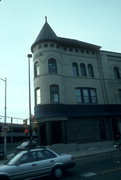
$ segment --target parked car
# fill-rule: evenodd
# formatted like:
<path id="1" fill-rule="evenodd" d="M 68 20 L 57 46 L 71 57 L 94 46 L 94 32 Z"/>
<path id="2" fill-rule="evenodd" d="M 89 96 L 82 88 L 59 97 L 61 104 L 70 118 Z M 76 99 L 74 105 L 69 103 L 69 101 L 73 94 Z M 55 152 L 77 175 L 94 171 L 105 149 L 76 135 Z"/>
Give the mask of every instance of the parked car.
<path id="1" fill-rule="evenodd" d="M 72 160 L 72 155 L 66 154 L 60 154 L 60 155 L 57 153 L 48 148 L 44 147 L 39 147 L 41 148 L 36 148 L 20 151 L 16 154 L 10 160 L 6 161 L 6 163 L 2 165 L 0 165 L 0 179 L 3 180 L 19 180 L 24 179 L 22 180 L 28 179 L 32 179 L 45 176 L 51 175 L 56 178 L 58 179 L 62 177 L 65 170 L 72 168 L 75 166 L 75 163 L 73 159 Z"/>
<path id="2" fill-rule="evenodd" d="M 35 141 L 26 141 L 24 142 L 18 146 L 17 147 L 16 149 L 19 151 L 22 150 L 30 149 L 31 148 L 35 148 L 37 146 L 37 142 Z"/>

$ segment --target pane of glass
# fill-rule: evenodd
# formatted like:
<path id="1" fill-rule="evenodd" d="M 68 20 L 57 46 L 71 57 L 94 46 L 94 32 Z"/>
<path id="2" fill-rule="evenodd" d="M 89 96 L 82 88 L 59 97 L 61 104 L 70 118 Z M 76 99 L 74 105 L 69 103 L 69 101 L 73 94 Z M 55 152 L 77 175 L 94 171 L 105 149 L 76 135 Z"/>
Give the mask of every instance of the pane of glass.
<path id="1" fill-rule="evenodd" d="M 76 89 L 76 95 L 79 95 L 79 97 L 81 93 L 80 89 Z"/>
<path id="2" fill-rule="evenodd" d="M 91 89 L 90 92 L 91 97 L 91 101 L 92 103 L 96 103 L 97 101 L 96 94 L 96 90 L 95 89 Z"/>
<path id="3" fill-rule="evenodd" d="M 57 71 L 56 60 L 54 59 L 49 59 L 48 64 L 49 73 L 57 73 Z"/>
<path id="4" fill-rule="evenodd" d="M 90 103 L 89 94 L 89 90 L 87 89 L 83 89 L 83 95 L 84 103 Z"/>
<path id="5" fill-rule="evenodd" d="M 59 98 L 58 99 L 58 94 L 54 94 L 54 102 L 58 102 Z"/>
<path id="6" fill-rule="evenodd" d="M 78 65 L 75 63 L 72 64 L 73 72 L 73 76 L 78 76 L 79 75 L 78 70 Z"/>
<path id="7" fill-rule="evenodd" d="M 35 65 L 35 76 L 36 78 L 39 74 L 40 76 L 40 71 L 38 62 L 36 62 Z"/>
<path id="8" fill-rule="evenodd" d="M 82 103 L 82 97 L 80 96 L 76 96 L 76 102 L 78 103 Z"/>
<path id="9" fill-rule="evenodd" d="M 79 89 L 75 89 L 76 101 L 78 103 L 82 103 L 81 90 Z"/>
<path id="10" fill-rule="evenodd" d="M 45 150 L 41 152 L 43 153 L 45 159 L 55 158 L 57 156 L 51 152 L 47 150 Z"/>
<path id="11" fill-rule="evenodd" d="M 58 102 L 59 101 L 59 97 L 58 86 L 51 86 L 50 89 L 50 98 L 51 102 Z"/>
<path id="12" fill-rule="evenodd" d="M 119 68 L 115 67 L 114 68 L 114 73 L 115 79 L 120 79 L 120 77 Z"/>
<path id="13" fill-rule="evenodd" d="M 36 92 L 36 104 L 40 104 L 41 102 L 40 89 L 37 89 Z"/>
<path id="14" fill-rule="evenodd" d="M 81 64 L 80 67 L 81 72 L 81 76 L 85 77 L 86 75 L 87 77 L 86 72 L 85 64 Z"/>
<path id="15" fill-rule="evenodd" d="M 40 75 L 39 66 L 39 64 L 36 68 L 36 72 L 37 76 Z"/>
<path id="16" fill-rule="evenodd" d="M 83 94 L 84 96 L 88 96 L 89 92 L 88 94 L 88 89 L 83 89 Z"/>
<path id="17" fill-rule="evenodd" d="M 94 77 L 93 68 L 91 64 L 90 65 L 89 63 L 88 68 L 89 77 Z"/>

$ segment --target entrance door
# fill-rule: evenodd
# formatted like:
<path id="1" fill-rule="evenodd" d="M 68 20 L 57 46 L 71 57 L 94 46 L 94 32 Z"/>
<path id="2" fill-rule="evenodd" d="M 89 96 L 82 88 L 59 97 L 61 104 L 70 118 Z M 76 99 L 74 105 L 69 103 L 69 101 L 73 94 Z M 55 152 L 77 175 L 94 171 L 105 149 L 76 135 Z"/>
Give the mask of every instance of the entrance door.
<path id="1" fill-rule="evenodd" d="M 116 139 L 118 134 L 120 134 L 119 125 L 119 120 L 116 119 L 112 119 L 112 126 L 114 138 L 115 141 Z"/>
<path id="2" fill-rule="evenodd" d="M 61 143 L 63 143 L 62 132 L 62 122 L 60 121 L 52 121 L 51 124 L 51 136 L 52 144 Z"/>
<path id="3" fill-rule="evenodd" d="M 39 137 L 41 146 L 42 145 L 46 145 L 47 144 L 46 133 L 46 124 L 45 123 L 41 123 L 40 126 Z"/>

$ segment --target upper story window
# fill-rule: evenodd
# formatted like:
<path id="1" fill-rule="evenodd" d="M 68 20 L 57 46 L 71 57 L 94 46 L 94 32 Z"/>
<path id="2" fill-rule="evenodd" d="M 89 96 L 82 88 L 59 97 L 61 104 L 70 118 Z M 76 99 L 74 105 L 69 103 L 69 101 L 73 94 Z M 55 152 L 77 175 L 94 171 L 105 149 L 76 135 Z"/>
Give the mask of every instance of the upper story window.
<path id="1" fill-rule="evenodd" d="M 35 104 L 37 105 L 41 103 L 41 97 L 40 88 L 36 88 L 35 91 Z"/>
<path id="2" fill-rule="evenodd" d="M 58 85 L 50 85 L 50 101 L 51 103 L 55 103 L 59 102 L 59 89 Z"/>
<path id="3" fill-rule="evenodd" d="M 88 71 L 89 77 L 94 77 L 94 73 L 92 64 L 88 64 Z"/>
<path id="4" fill-rule="evenodd" d="M 46 43 L 45 42 L 44 47 L 48 47 L 48 44 Z"/>
<path id="5" fill-rule="evenodd" d="M 57 66 L 56 59 L 52 58 L 51 57 L 48 61 L 48 70 L 50 74 L 53 73 L 57 73 Z"/>
<path id="6" fill-rule="evenodd" d="M 81 63 L 80 66 L 81 75 L 82 77 L 86 77 L 87 75 L 86 68 L 84 63 Z"/>
<path id="7" fill-rule="evenodd" d="M 119 68 L 115 66 L 113 69 L 114 73 L 115 80 L 116 79 L 120 79 L 120 77 Z"/>
<path id="8" fill-rule="evenodd" d="M 79 76 L 78 65 L 76 62 L 73 62 L 72 65 L 73 75 L 74 77 Z"/>
<path id="9" fill-rule="evenodd" d="M 37 61 L 34 66 L 34 76 L 36 77 L 40 75 L 40 71 L 39 64 Z"/>
<path id="10" fill-rule="evenodd" d="M 78 103 L 97 103 L 97 100 L 96 89 L 92 88 L 77 88 L 75 89 L 76 101 Z"/>

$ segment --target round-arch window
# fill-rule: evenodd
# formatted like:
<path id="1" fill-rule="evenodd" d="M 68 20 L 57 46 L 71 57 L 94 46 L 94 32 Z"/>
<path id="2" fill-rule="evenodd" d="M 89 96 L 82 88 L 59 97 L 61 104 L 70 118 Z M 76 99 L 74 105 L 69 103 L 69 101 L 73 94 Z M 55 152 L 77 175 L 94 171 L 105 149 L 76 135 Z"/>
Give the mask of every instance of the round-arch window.
<path id="1" fill-rule="evenodd" d="M 57 64 L 56 59 L 52 58 L 51 57 L 48 61 L 48 69 L 49 73 L 57 73 Z"/>

